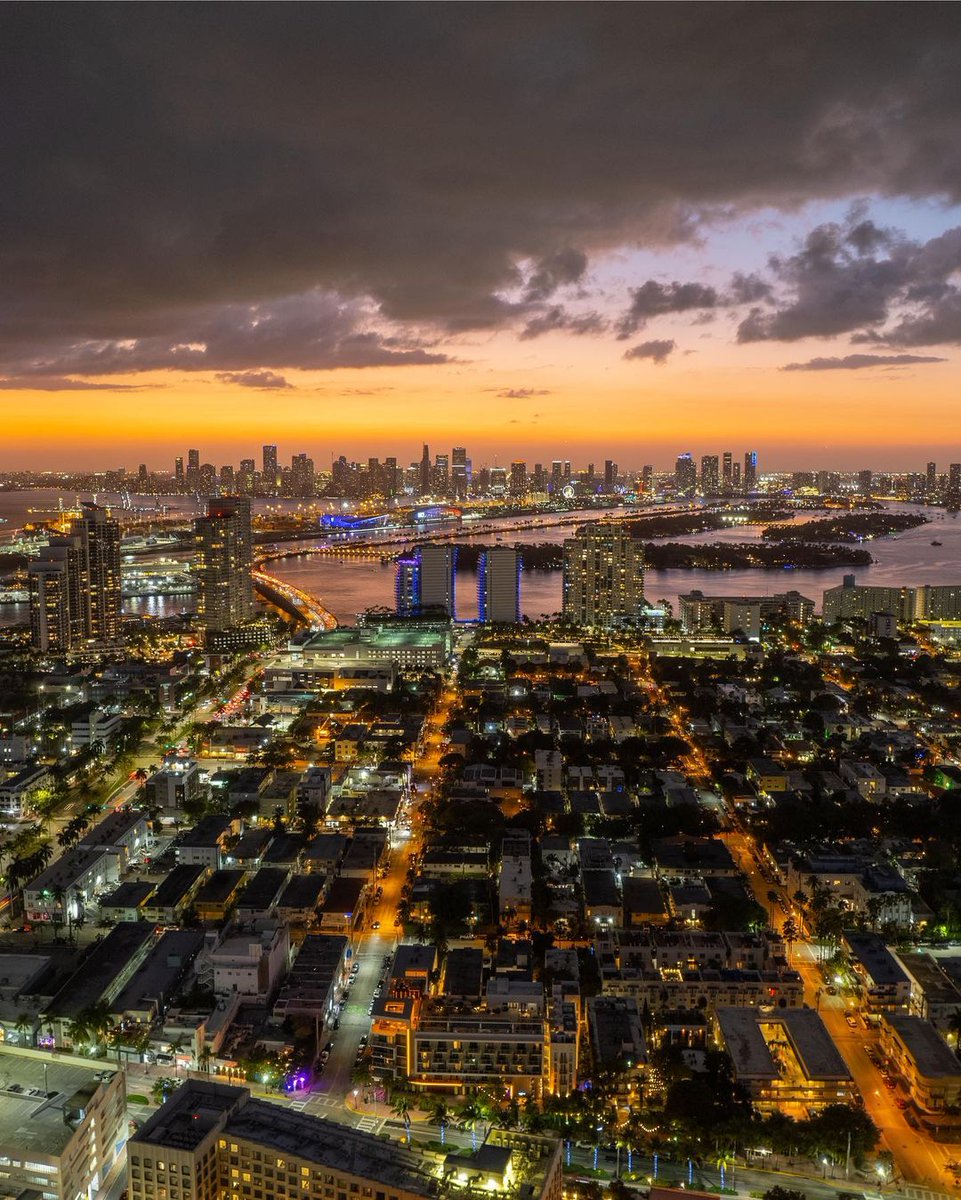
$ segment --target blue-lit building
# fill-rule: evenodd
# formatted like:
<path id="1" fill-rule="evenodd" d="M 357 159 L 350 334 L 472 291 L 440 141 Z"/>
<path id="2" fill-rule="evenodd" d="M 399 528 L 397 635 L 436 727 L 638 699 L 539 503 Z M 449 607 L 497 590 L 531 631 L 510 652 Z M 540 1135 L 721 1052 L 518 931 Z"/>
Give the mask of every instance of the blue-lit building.
<path id="1" fill-rule="evenodd" d="M 479 564 L 478 585 L 479 616 L 482 622 L 513 624 L 520 622 L 520 585 L 522 561 L 519 551 L 515 547 L 497 546 L 484 551 Z"/>
<path id="2" fill-rule="evenodd" d="M 399 616 L 415 616 L 419 614 L 421 606 L 421 567 L 419 555 L 414 554 L 398 559 L 396 567 L 395 588 L 395 609 Z"/>

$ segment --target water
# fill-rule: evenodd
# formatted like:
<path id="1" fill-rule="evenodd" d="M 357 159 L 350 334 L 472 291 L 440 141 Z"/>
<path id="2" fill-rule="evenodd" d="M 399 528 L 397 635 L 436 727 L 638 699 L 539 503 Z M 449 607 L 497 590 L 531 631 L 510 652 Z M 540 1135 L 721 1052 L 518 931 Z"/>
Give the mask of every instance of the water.
<path id="1" fill-rule="evenodd" d="M 931 521 L 926 525 L 864 544 L 877 561 L 855 572 L 859 583 L 889 586 L 915 585 L 925 583 L 961 584 L 961 518 L 931 508 Z M 274 560 L 268 567 L 273 574 L 317 595 L 342 623 L 351 624 L 365 608 L 394 605 L 394 567 L 374 561 L 340 561 L 318 555 Z M 699 589 L 706 593 L 765 595 L 793 588 L 812 598 L 820 609 L 822 591 L 839 583 L 850 568 L 841 566 L 816 570 L 802 569 L 719 571 L 648 570 L 645 591 L 652 603 L 665 599 L 677 608 L 677 594 Z M 532 619 L 561 610 L 561 573 L 536 571 L 523 573 L 521 584 L 521 611 Z M 3 533 L 24 522 L 28 507 L 56 507 L 57 491 L 0 492 L 0 516 L 8 517 Z M 159 616 L 176 614 L 191 604 L 188 596 L 135 598 L 125 600 L 125 611 Z M 688 543 L 749 541 L 758 539 L 761 527 L 734 527 L 671 539 Z M 458 615 L 465 620 L 477 616 L 477 572 L 459 571 L 457 583 Z M 560 541 L 572 531 L 570 526 L 503 532 L 504 545 Z M 28 621 L 27 605 L 0 606 L 0 623 L 6 625 Z M 164 497 L 181 511 L 190 511 L 196 502 L 187 497 Z M 494 534 L 462 537 L 462 541 L 492 542 Z M 263 501 L 255 507 L 296 505 L 297 501 Z M 891 504 L 892 511 L 918 512 L 917 506 Z M 66 493 L 64 503 L 73 502 L 76 494 Z M 583 512 L 585 520 L 596 514 Z"/>

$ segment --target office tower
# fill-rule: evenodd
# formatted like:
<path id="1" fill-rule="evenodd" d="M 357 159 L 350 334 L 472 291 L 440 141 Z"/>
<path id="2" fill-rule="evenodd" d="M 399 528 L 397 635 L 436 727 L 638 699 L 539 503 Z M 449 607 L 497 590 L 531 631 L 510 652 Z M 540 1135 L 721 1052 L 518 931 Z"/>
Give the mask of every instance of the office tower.
<path id="1" fill-rule="evenodd" d="M 278 485 L 278 458 L 276 445 L 264 445 L 262 449 L 262 484 L 265 494 L 272 495 L 276 493 Z"/>
<path id="2" fill-rule="evenodd" d="M 205 463 L 200 466 L 198 485 L 200 491 L 204 494 L 209 496 L 214 494 L 216 490 L 217 472 L 216 467 L 210 463 Z"/>
<path id="3" fill-rule="evenodd" d="M 707 455 L 701 457 L 701 495 L 712 497 L 717 496 L 720 490 L 719 467 L 719 460 L 717 455 Z"/>
<path id="4" fill-rule="evenodd" d="M 926 466 L 926 493 L 928 497 L 933 497 L 937 490 L 937 471 L 935 462 L 928 462 Z"/>
<path id="5" fill-rule="evenodd" d="M 454 496 L 459 499 L 465 499 L 468 493 L 470 478 L 466 448 L 462 447 L 453 447 L 451 458 L 451 483 Z"/>
<path id="6" fill-rule="evenodd" d="M 420 557 L 416 553 L 398 559 L 396 564 L 395 583 L 395 610 L 399 616 L 417 616 L 421 610 Z"/>
<path id="7" fill-rule="evenodd" d="M 757 489 L 757 470 L 758 456 L 756 451 L 746 451 L 744 457 L 744 466 L 743 483 L 745 494 L 753 494 Z"/>
<path id="8" fill-rule="evenodd" d="M 571 464 L 570 460 L 564 460 L 563 467 L 563 475 L 565 483 L 570 482 L 572 474 Z"/>
<path id="9" fill-rule="evenodd" d="M 641 476 L 641 490 L 647 496 L 653 492 L 653 479 L 654 471 L 652 465 L 648 464 L 643 466 Z"/>
<path id="10" fill-rule="evenodd" d="M 493 466 L 487 472 L 486 482 L 480 484 L 482 491 L 487 492 L 493 496 L 502 497 L 507 494 L 507 469 L 503 467 Z"/>
<path id="11" fill-rule="evenodd" d="M 235 472 L 232 465 L 222 465 L 219 472 L 218 493 L 221 495 L 229 495 L 235 493 Z"/>
<path id="12" fill-rule="evenodd" d="M 563 544 L 563 610 L 565 615 L 581 626 L 609 628 L 639 623 L 643 612 L 644 555 L 642 542 L 631 538 L 629 528 L 621 522 L 586 525 Z"/>
<path id="13" fill-rule="evenodd" d="M 552 494 L 559 494 L 563 486 L 563 476 L 562 474 L 563 464 L 561 460 L 553 460 L 551 466 L 549 489 Z"/>
<path id="14" fill-rule="evenodd" d="M 120 635 L 122 603 L 120 542 L 120 525 L 109 514 L 107 510 L 93 503 L 85 503 L 82 507 L 82 517 L 71 525 L 71 535 L 80 541 L 82 560 L 81 587 L 85 594 L 85 626 L 87 638 L 100 643 L 117 641 Z"/>
<path id="15" fill-rule="evenodd" d="M 859 494 L 865 497 L 871 497 L 873 489 L 873 474 L 871 470 L 864 469 L 858 472 L 858 488 Z"/>
<path id="16" fill-rule="evenodd" d="M 396 457 L 390 456 L 385 458 L 385 493 L 388 497 L 392 497 L 402 490 L 402 485 L 401 474 L 399 470 Z"/>
<path id="17" fill-rule="evenodd" d="M 422 456 L 420 464 L 420 496 L 426 496 L 431 494 L 431 465 L 429 448 L 427 444 L 423 444 Z"/>
<path id="18" fill-rule="evenodd" d="M 961 463 L 953 463 L 949 465 L 948 480 L 948 502 L 956 505 L 961 499 Z"/>
<path id="19" fill-rule="evenodd" d="M 733 456 L 731 451 L 725 451 L 722 456 L 722 473 L 721 478 L 723 494 L 729 495 L 733 488 L 733 481 L 732 466 Z"/>
<path id="20" fill-rule="evenodd" d="M 296 497 L 303 498 L 310 498 L 314 495 L 315 485 L 315 472 L 314 461 L 305 452 L 293 456 L 290 471 L 291 494 Z"/>
<path id="21" fill-rule="evenodd" d="M 548 489 L 548 474 L 542 463 L 536 463 L 530 485 L 530 490 L 536 493 L 545 493 Z"/>
<path id="22" fill-rule="evenodd" d="M 186 484 L 188 491 L 196 491 L 199 486 L 200 460 L 200 452 L 196 449 L 189 449 L 186 477 Z"/>
<path id="23" fill-rule="evenodd" d="M 146 464 L 141 463 L 138 468 L 138 476 L 137 485 L 140 492 L 143 493 L 147 491 L 149 486 L 149 479 L 148 470 Z"/>
<path id="24" fill-rule="evenodd" d="M 678 497 L 687 498 L 693 497 L 695 493 L 697 480 L 696 473 L 696 465 L 691 452 L 684 452 L 677 457 L 674 475 L 675 493 Z"/>
<path id="25" fill-rule="evenodd" d="M 182 491 L 185 485 L 184 459 L 178 456 L 175 460 L 175 487 L 177 491 Z"/>
<path id="26" fill-rule="evenodd" d="M 252 565 L 252 548 L 250 502 L 246 497 L 226 497 L 208 500 L 206 515 L 195 520 L 195 544 L 197 551 L 198 609 L 203 627 L 208 631 L 222 631 L 241 624 L 253 615 L 254 607 L 251 575 Z"/>
<path id="27" fill-rule="evenodd" d="M 245 495 L 251 495 L 254 489 L 255 469 L 255 463 L 253 459 L 241 459 L 237 476 L 237 489 L 240 494 Z"/>
<path id="28" fill-rule="evenodd" d="M 432 473 L 432 491 L 436 494 L 442 496 L 449 496 L 451 492 L 450 463 L 450 455 L 437 453 L 435 457 Z"/>
<path id="29" fill-rule="evenodd" d="M 522 460 L 516 460 L 511 463 L 509 488 L 510 494 L 513 498 L 520 498 L 526 495 L 528 490 L 528 476 L 526 462 Z"/>
<path id="30" fill-rule="evenodd" d="M 496 546 L 484 552 L 479 565 L 478 584 L 478 606 L 481 622 L 515 624 L 520 621 L 520 585 L 522 562 L 520 552 L 514 547 Z"/>
<path id="31" fill-rule="evenodd" d="M 456 616 L 456 569 L 457 549 L 454 545 L 428 544 L 420 548 L 420 603 L 423 610 L 442 610 L 452 617 Z"/>
<path id="32" fill-rule="evenodd" d="M 617 483 L 618 473 L 618 467 L 617 463 L 611 460 L 606 460 L 604 466 L 604 491 L 610 493 L 614 491 Z"/>
<path id="33" fill-rule="evenodd" d="M 841 488 L 841 478 L 839 473 L 825 470 L 821 470 L 816 473 L 815 479 L 818 492 L 822 495 L 834 495 L 838 494 Z"/>
<path id="34" fill-rule="evenodd" d="M 85 637 L 84 603 L 81 596 L 82 558 L 79 537 L 55 537 L 28 566 L 28 578 L 32 645 L 43 653 L 65 653 L 81 645 Z"/>
<path id="35" fill-rule="evenodd" d="M 740 463 L 735 461 L 732 465 L 732 491 L 737 494 L 741 489 L 741 467 Z"/>

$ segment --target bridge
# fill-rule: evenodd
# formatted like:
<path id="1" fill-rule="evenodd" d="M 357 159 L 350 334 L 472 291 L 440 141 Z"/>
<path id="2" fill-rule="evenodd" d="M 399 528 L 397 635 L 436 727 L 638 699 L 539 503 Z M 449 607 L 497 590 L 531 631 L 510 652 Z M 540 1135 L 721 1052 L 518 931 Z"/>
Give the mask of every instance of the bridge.
<path id="1" fill-rule="evenodd" d="M 337 626 L 337 619 L 316 597 L 305 591 L 260 569 L 255 569 L 252 573 L 254 588 L 260 596 L 289 615 L 295 620 L 311 629 L 322 630 L 334 630 Z"/>

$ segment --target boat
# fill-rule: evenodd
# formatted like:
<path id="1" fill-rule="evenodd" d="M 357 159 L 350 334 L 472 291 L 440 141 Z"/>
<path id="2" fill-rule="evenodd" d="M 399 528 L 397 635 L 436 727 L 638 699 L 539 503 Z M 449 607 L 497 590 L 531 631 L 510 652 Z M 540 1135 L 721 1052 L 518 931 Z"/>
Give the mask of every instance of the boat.
<path id="1" fill-rule="evenodd" d="M 942 542 L 938 540 L 933 540 L 931 543 L 932 546 L 938 547 L 942 545 Z"/>

